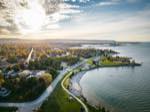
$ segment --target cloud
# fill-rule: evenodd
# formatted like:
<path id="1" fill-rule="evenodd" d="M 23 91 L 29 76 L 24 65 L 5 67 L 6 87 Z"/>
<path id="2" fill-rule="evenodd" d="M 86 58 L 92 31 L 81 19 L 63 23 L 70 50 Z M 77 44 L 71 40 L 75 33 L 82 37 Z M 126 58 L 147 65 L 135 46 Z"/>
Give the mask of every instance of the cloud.
<path id="1" fill-rule="evenodd" d="M 59 30 L 58 32 L 57 30 L 51 34 L 49 34 L 49 37 L 62 38 L 73 38 L 78 39 L 82 38 L 89 39 L 102 39 L 121 40 L 128 40 L 133 41 L 138 40 L 142 40 L 147 39 L 145 40 L 150 40 L 149 35 L 150 37 L 150 24 L 149 22 L 150 12 L 146 10 L 141 10 L 143 11 L 134 12 L 126 13 L 128 14 L 122 13 L 100 13 L 97 15 L 92 16 L 91 14 L 89 17 L 89 14 L 81 14 L 77 16 L 74 20 L 72 25 Z"/>
<path id="2" fill-rule="evenodd" d="M 6 29 L 2 29 L 1 27 L 0 32 L 1 34 L 6 35 L 10 34 L 10 32 Z"/>
<path id="3" fill-rule="evenodd" d="M 34 31 L 40 30 L 46 26 L 45 28 L 46 30 L 47 26 L 54 26 L 54 29 L 56 28 L 55 26 L 59 26 L 59 22 L 63 20 L 71 18 L 72 15 L 75 14 L 80 13 L 79 6 L 75 5 L 70 5 L 72 4 L 65 3 L 65 1 L 59 0 L 1 0 L 0 3 L 0 29 L 5 29 L 11 32 L 12 33 L 31 33 Z M 89 0 L 80 0 L 80 2 L 86 2 Z M 53 29 L 53 27 L 47 27 L 52 29 Z M 35 25 L 37 26 L 34 26 Z M 2 35 L 2 32 L 1 33 Z"/>
<path id="4" fill-rule="evenodd" d="M 141 35 L 145 39 L 150 35 L 149 31 L 150 27 L 149 19 L 150 15 L 149 6 L 142 2 L 139 2 L 142 4 L 138 4 L 137 1 L 142 1 L 140 0 L 106 0 L 108 1 L 100 0 L 0 0 L 0 34 L 10 35 L 13 34 L 18 34 L 18 33 L 30 36 L 50 38 L 51 37 L 58 38 L 62 37 L 67 38 L 88 38 L 93 39 L 91 38 L 99 39 L 103 38 L 104 39 L 119 39 L 116 37 L 130 37 L 131 40 L 133 35 L 139 39 Z M 127 5 L 135 5 L 133 8 L 129 7 L 127 11 Z M 133 9 L 136 5 L 139 10 Z M 109 6 L 112 6 L 110 11 Z M 139 5 L 143 7 L 140 9 Z M 102 6 L 104 8 L 98 8 Z M 120 6 L 124 6 L 122 7 L 120 8 Z M 119 8 L 122 10 L 117 9 Z"/>
<path id="5" fill-rule="evenodd" d="M 74 2 L 86 3 L 90 1 L 93 1 L 91 0 L 62 0 L 65 2 L 73 2 L 76 3 Z"/>
<path id="6" fill-rule="evenodd" d="M 114 2 L 110 1 L 112 2 L 101 2 L 96 5 L 99 6 L 105 6 L 114 5 L 118 4 L 118 2 Z"/>
<path id="7" fill-rule="evenodd" d="M 141 0 L 127 0 L 127 2 L 132 3 L 139 2 Z"/>

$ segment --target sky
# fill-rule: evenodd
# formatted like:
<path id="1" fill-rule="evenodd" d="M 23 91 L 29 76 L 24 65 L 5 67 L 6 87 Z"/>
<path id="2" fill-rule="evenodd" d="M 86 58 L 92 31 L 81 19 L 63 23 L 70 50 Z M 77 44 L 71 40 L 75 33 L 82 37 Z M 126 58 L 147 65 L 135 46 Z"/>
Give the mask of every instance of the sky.
<path id="1" fill-rule="evenodd" d="M 150 0 L 0 0 L 0 38 L 11 38 L 34 39 L 83 39 L 106 40 L 129 41 L 150 41 Z"/>

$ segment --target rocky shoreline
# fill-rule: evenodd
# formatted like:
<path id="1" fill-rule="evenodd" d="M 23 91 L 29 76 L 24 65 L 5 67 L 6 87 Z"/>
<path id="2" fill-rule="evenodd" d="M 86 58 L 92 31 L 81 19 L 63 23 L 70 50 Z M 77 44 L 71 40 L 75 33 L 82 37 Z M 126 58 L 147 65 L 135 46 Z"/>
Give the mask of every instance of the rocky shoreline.
<path id="1" fill-rule="evenodd" d="M 80 81 L 83 76 L 84 75 L 86 71 L 84 71 L 77 73 L 77 74 L 72 76 L 70 80 L 70 82 L 69 91 L 75 95 L 79 97 L 80 95 L 80 97 L 83 96 L 82 93 L 82 89 L 80 85 Z"/>
<path id="2" fill-rule="evenodd" d="M 70 84 L 68 90 L 76 96 L 83 100 L 86 104 L 95 108 L 95 109 L 99 109 L 101 107 L 106 107 L 102 104 L 104 103 L 96 102 L 94 103 L 87 100 L 86 97 L 85 98 L 82 92 L 82 88 L 80 84 L 80 81 L 87 71 L 88 71 L 90 70 L 85 70 L 85 71 L 78 72 L 77 74 L 71 76 L 70 79 Z M 91 70 L 93 69 L 89 69 Z"/>

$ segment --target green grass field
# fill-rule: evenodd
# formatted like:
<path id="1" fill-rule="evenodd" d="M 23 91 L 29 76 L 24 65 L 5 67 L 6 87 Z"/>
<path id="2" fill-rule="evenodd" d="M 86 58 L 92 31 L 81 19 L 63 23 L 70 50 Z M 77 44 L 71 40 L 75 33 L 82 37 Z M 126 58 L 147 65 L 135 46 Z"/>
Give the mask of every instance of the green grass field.
<path id="1" fill-rule="evenodd" d="M 107 60 L 102 61 L 100 62 L 101 64 L 101 66 L 107 66 L 105 67 L 109 66 L 113 66 L 111 67 L 116 66 L 124 66 L 131 65 L 129 63 L 125 62 L 118 62 L 120 61 L 116 62 Z"/>
<path id="2" fill-rule="evenodd" d="M 70 96 L 63 90 L 60 84 L 60 82 L 54 91 L 48 99 L 49 100 L 45 101 L 38 112 L 80 112 L 80 110 L 82 106 L 74 99 L 69 99 Z"/>
<path id="3" fill-rule="evenodd" d="M 48 101 L 45 101 L 37 112 L 85 112 L 82 110 L 84 110 L 80 103 L 74 99 L 66 93 L 61 86 L 61 84 L 59 83 L 54 91 L 51 95 L 47 100 Z M 105 109 L 105 108 L 98 109 L 98 110 L 93 107 L 92 107 L 85 102 L 85 103 L 87 106 L 89 110 L 89 112 L 106 112 Z M 69 98 L 71 97 L 71 99 Z"/>

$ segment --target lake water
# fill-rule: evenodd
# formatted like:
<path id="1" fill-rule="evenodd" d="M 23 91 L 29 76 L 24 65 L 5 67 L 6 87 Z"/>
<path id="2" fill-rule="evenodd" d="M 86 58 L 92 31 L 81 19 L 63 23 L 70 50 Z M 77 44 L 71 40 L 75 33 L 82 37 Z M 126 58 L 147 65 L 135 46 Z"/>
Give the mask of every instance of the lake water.
<path id="1" fill-rule="evenodd" d="M 115 50 L 120 52 L 121 54 L 120 55 L 132 57 L 137 61 L 139 62 L 143 62 L 142 66 L 133 68 L 131 67 L 123 67 L 115 68 L 117 67 L 111 68 L 101 68 L 93 70 L 86 72 L 84 76 L 81 78 L 80 83 L 84 97 L 86 97 L 88 101 L 92 104 L 97 105 L 102 104 L 108 108 L 113 112 L 150 112 L 150 43 L 145 43 L 141 44 L 135 44 L 123 46 L 111 47 L 107 47 Z"/>

